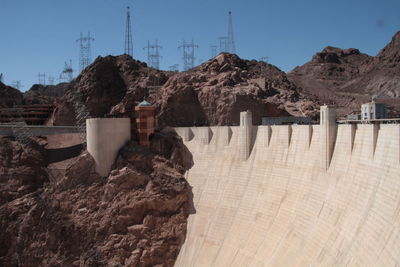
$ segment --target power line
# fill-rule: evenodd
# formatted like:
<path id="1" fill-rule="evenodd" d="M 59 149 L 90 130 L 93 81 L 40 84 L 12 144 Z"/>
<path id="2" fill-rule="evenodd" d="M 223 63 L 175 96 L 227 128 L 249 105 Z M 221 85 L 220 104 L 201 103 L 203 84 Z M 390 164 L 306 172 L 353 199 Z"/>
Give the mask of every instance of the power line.
<path id="1" fill-rule="evenodd" d="M 127 10 L 126 24 L 125 35 L 125 46 L 124 53 L 129 55 L 133 57 L 133 51 L 132 34 L 131 23 L 130 12 L 130 8 L 128 5 Z"/>

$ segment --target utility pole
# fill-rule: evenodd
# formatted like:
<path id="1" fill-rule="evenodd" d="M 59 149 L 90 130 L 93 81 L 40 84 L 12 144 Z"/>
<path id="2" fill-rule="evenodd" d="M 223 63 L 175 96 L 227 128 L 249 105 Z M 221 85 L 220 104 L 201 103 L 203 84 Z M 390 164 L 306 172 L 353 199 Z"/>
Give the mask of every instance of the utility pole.
<path id="1" fill-rule="evenodd" d="M 127 10 L 126 24 L 125 35 L 125 46 L 124 53 L 129 55 L 132 57 L 133 57 L 133 53 L 132 36 L 131 22 L 130 13 L 130 8 L 128 5 Z"/>
<path id="2" fill-rule="evenodd" d="M 92 41 L 96 40 L 94 38 L 90 36 L 90 32 L 88 32 L 87 36 L 84 36 L 81 31 L 80 36 L 81 37 L 75 41 L 80 43 L 79 44 L 80 50 L 79 54 L 79 58 L 80 70 L 81 71 L 87 66 L 91 63 L 91 41 Z"/>
<path id="3" fill-rule="evenodd" d="M 178 48 L 183 50 L 183 67 L 184 71 L 186 71 L 193 68 L 194 67 L 195 57 L 195 48 L 198 48 L 198 45 L 194 44 L 194 40 L 192 39 L 191 43 L 186 43 L 184 39 L 182 43 Z"/>
<path id="4" fill-rule="evenodd" d="M 228 16 L 228 52 L 235 54 L 236 54 L 236 50 L 234 38 L 233 26 L 232 19 L 232 13 L 233 12 L 229 11 Z"/>
<path id="5" fill-rule="evenodd" d="M 159 53 L 159 49 L 163 47 L 159 45 L 158 44 L 158 39 L 157 41 L 156 39 L 155 44 L 150 44 L 149 40 L 148 43 L 148 45 L 142 49 L 146 50 L 147 48 L 147 62 L 150 67 L 157 69 L 159 69 L 161 55 L 160 57 Z"/>

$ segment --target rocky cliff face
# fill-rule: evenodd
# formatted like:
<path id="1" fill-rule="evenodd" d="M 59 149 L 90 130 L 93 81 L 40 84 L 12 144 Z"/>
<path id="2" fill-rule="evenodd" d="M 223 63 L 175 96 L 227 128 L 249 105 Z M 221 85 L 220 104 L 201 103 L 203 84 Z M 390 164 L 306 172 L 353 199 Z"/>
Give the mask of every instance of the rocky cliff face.
<path id="1" fill-rule="evenodd" d="M 369 56 L 354 48 L 348 49 L 343 49 L 331 47 L 327 47 L 321 52 L 313 56 L 312 60 L 288 73 L 289 79 L 304 90 L 305 94 L 315 95 L 322 102 L 332 104 L 337 106 L 339 115 L 345 115 L 354 111 L 359 111 L 361 103 L 367 102 L 376 97 L 376 101 L 388 104 L 393 108 L 392 115 L 398 115 L 400 111 L 400 104 L 398 100 L 400 96 L 400 31 L 394 35 L 391 42 L 374 57 Z"/>
<path id="2" fill-rule="evenodd" d="M 63 96 L 66 91 L 71 84 L 69 83 L 60 83 L 56 85 L 48 85 L 34 84 L 29 90 L 24 93 L 24 102 L 27 104 L 50 104 L 54 103 L 55 100 Z"/>
<path id="3" fill-rule="evenodd" d="M 251 109 L 253 116 L 254 124 L 260 124 L 263 116 L 286 116 L 290 115 L 301 116 L 313 116 L 317 113 L 316 104 L 308 100 L 297 90 L 296 86 L 287 79 L 285 74 L 275 67 L 262 62 L 242 60 L 235 55 L 223 53 L 196 68 L 189 72 L 181 73 L 170 78 L 158 92 L 150 97 L 158 108 L 158 120 L 168 125 L 177 126 L 206 125 L 239 125 L 239 112 Z"/>
<path id="4" fill-rule="evenodd" d="M 208 125 L 221 125 L 238 124 L 239 111 L 252 110 L 255 123 L 260 123 L 263 116 L 280 116 L 284 115 L 309 116 L 315 116 L 318 112 L 315 99 L 307 99 L 286 76 L 283 72 L 273 66 L 260 62 L 243 60 L 235 55 L 224 53 L 190 71 L 181 73 L 167 72 L 150 69 L 143 63 L 134 60 L 126 55 L 115 57 L 98 58 L 94 63 L 84 70 L 76 80 L 74 86 L 69 89 L 56 110 L 54 117 L 55 124 L 59 125 L 73 122 L 75 111 L 73 107 L 74 97 L 78 96 L 87 107 L 91 116 L 97 117 L 110 116 L 134 116 L 133 111 L 135 106 L 146 96 L 156 107 L 157 119 L 160 125 L 179 126 Z"/>
<path id="5" fill-rule="evenodd" d="M 192 194 L 183 174 L 192 165 L 191 156 L 175 133 L 167 130 L 155 133 L 150 150 L 133 143 L 127 144 L 122 150 L 110 175 L 106 178 L 99 177 L 94 170 L 94 161 L 87 152 L 82 153 L 67 169 L 64 177 L 52 177 L 50 182 L 43 166 L 45 161 L 42 149 L 36 144 L 29 146 L 7 139 L 2 139 L 0 149 L 1 193 L 0 214 L 0 266 L 173 266 L 181 246 L 185 239 L 187 218 L 192 209 L 191 202 Z"/>
<path id="6" fill-rule="evenodd" d="M 14 106 L 15 105 L 19 105 L 23 104 L 23 94 L 18 90 L 12 87 L 6 85 L 1 82 L 0 83 L 0 108 L 10 108 Z"/>

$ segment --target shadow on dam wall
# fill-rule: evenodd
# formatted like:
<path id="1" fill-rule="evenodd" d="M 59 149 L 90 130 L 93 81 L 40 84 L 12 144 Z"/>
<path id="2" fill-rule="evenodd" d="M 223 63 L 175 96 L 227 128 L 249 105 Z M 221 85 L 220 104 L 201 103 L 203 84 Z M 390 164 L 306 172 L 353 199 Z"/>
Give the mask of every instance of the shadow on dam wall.
<path id="1" fill-rule="evenodd" d="M 355 127 L 351 125 L 337 125 L 332 153 L 326 166 L 326 142 L 321 125 L 303 126 L 253 126 L 254 143 L 251 147 L 249 156 L 244 161 L 241 155 L 242 143 L 240 127 L 207 127 L 175 128 L 193 155 L 194 165 L 185 175 L 192 188 L 195 213 L 189 216 L 187 237 L 176 262 L 176 266 L 393 266 L 400 265 L 400 126 L 396 124 L 384 124 L 379 126 L 360 124 Z"/>

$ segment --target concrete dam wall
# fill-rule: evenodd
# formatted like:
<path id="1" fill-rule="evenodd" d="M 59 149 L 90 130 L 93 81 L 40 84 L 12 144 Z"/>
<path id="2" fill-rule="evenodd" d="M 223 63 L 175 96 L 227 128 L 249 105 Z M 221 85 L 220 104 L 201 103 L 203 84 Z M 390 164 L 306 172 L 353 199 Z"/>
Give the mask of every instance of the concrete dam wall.
<path id="1" fill-rule="evenodd" d="M 400 126 L 395 124 L 375 125 L 366 124 L 350 125 L 323 124 L 323 118 L 320 125 L 210 127 L 176 128 L 193 155 L 195 165 L 186 174 L 188 182 L 192 185 L 195 212 L 189 218 L 187 237 L 176 262 L 176 266 L 371 266 L 400 266 Z"/>

